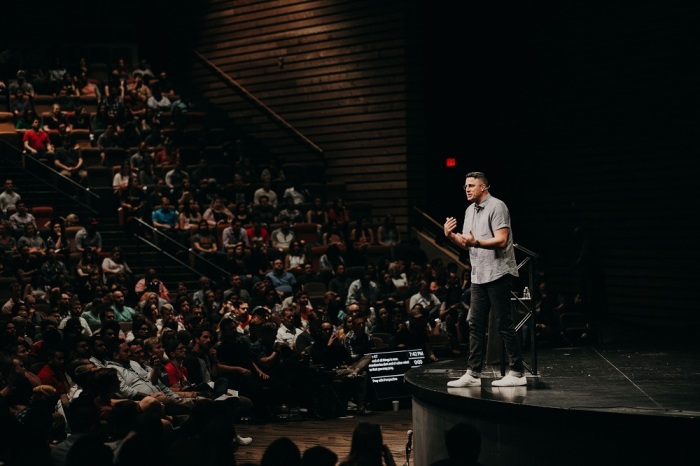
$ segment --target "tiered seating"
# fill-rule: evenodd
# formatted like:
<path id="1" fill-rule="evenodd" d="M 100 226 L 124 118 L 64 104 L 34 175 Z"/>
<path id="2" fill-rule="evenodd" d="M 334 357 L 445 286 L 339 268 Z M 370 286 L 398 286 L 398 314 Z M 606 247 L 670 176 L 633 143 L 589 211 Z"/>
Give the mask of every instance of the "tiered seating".
<path id="1" fill-rule="evenodd" d="M 295 233 L 296 239 L 300 241 L 304 241 L 308 246 L 316 246 L 319 240 L 318 233 L 317 225 L 313 223 L 298 223 L 294 224 L 292 228 Z"/>
<path id="2" fill-rule="evenodd" d="M 87 129 L 73 129 L 72 132 L 73 136 L 81 149 L 84 148 L 88 148 L 92 147 L 92 142 L 90 139 L 90 131 Z"/>
<path id="3" fill-rule="evenodd" d="M 0 111 L 0 131 L 14 131 L 15 127 L 13 114 L 8 111 Z"/>
<path id="4" fill-rule="evenodd" d="M 41 116 L 48 113 L 51 109 L 55 98 L 51 95 L 42 95 L 38 94 L 34 96 L 34 108 L 37 115 Z"/>
<path id="5" fill-rule="evenodd" d="M 14 124 L 14 118 L 11 112 L 7 111 L 2 111 L 0 114 L 0 140 L 4 141 L 11 146 L 16 147 L 20 150 L 21 144 L 21 139 L 16 130 Z"/>
<path id="6" fill-rule="evenodd" d="M 84 166 L 86 167 L 103 166 L 101 154 L 101 150 L 97 148 L 93 147 L 84 147 L 80 149 L 80 152 L 84 162 Z"/>
<path id="7" fill-rule="evenodd" d="M 53 219 L 54 215 L 54 210 L 53 206 L 34 206 L 31 210 L 32 214 L 35 218 L 36 224 L 40 231 L 45 230 L 43 231 L 49 230 L 44 226 Z"/>
<path id="8" fill-rule="evenodd" d="M 98 106 L 98 102 L 96 96 L 79 96 L 80 104 L 88 110 L 91 115 L 96 113 Z"/>

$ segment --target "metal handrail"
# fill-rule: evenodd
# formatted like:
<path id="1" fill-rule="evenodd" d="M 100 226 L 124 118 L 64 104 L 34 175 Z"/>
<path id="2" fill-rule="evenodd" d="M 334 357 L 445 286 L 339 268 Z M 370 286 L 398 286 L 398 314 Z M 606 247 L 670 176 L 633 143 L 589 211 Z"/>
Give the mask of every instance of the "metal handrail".
<path id="1" fill-rule="evenodd" d="M 427 225 L 431 228 L 430 231 L 433 235 L 435 241 L 438 246 L 448 249 L 460 257 L 464 253 L 464 249 L 460 248 L 451 241 L 446 240 L 443 233 L 443 225 L 438 222 L 427 213 L 418 207 L 414 206 L 413 209 L 419 216 L 421 220 L 420 224 L 425 224 L 427 221 Z"/>
<path id="2" fill-rule="evenodd" d="M 206 65 L 214 71 L 225 81 L 234 88 L 249 101 L 254 103 L 259 108 L 284 128 L 288 130 L 318 155 L 323 155 L 324 151 L 318 146 L 292 125 L 271 109 L 243 86 L 238 82 L 232 78 L 219 67 L 197 51 L 192 48 L 192 53 Z"/>
<path id="3" fill-rule="evenodd" d="M 23 169 L 27 174 L 38 180 L 43 184 L 54 189 L 67 196 L 71 195 L 55 183 L 51 183 L 50 180 L 60 180 L 66 183 L 75 190 L 82 192 L 87 200 L 99 201 L 101 199 L 100 195 L 83 186 L 49 166 L 29 156 L 23 151 L 5 141 L 0 139 L 0 144 L 4 145 L 0 153 L 5 161 L 17 168 Z M 93 214 L 99 213 L 90 205 L 74 197 L 73 200 Z M 19 156 L 20 162 L 15 158 L 8 155 L 7 151 Z M 42 171 L 46 173 L 44 177 L 40 173 Z M 27 167 L 28 162 L 32 167 Z"/>
<path id="4" fill-rule="evenodd" d="M 215 269 L 220 272 L 222 277 L 230 278 L 232 273 L 220 267 L 216 264 L 196 254 L 192 249 L 185 246 L 152 226 L 139 218 L 135 217 L 133 218 L 142 228 L 151 232 L 154 238 L 163 238 L 182 252 L 188 254 L 195 254 L 196 260 L 205 264 L 211 269 Z M 181 259 L 165 250 L 156 243 L 153 242 L 141 235 L 134 233 L 135 236 L 141 241 L 188 269 L 195 274 L 201 276 L 204 274 L 191 266 L 190 264 L 183 261 Z"/>

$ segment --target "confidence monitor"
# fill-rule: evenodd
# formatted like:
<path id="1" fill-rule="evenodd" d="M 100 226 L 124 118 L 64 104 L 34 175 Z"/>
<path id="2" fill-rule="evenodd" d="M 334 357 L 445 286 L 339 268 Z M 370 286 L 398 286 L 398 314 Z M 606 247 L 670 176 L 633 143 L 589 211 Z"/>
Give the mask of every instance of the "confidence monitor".
<path id="1" fill-rule="evenodd" d="M 374 353 L 370 353 L 371 360 L 368 366 L 368 373 L 377 399 L 393 399 L 412 396 L 410 392 L 404 383 L 404 375 L 407 370 L 411 368 L 422 366 L 424 359 L 424 351 L 421 349 L 411 349 Z"/>

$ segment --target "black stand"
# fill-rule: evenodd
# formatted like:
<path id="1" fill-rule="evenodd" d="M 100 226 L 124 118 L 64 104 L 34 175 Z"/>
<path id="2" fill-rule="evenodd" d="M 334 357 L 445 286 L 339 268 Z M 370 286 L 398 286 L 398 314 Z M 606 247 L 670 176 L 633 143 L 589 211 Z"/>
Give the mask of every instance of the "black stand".
<path id="1" fill-rule="evenodd" d="M 526 312 L 522 319 L 515 325 L 516 334 L 524 325 L 528 324 L 529 330 L 531 356 L 530 367 L 525 364 L 525 366 L 533 375 L 537 375 L 537 359 L 536 336 L 535 308 L 533 299 L 529 297 L 520 297 L 515 292 L 511 291 L 512 297 L 511 299 L 524 308 Z M 514 244 L 515 250 L 524 253 L 524 258 L 517 266 L 519 272 L 527 264 L 528 280 L 528 286 L 531 296 L 534 291 L 534 262 L 540 255 L 518 244 Z M 506 373 L 507 359 L 505 346 L 501 341 L 501 373 L 504 377 Z"/>

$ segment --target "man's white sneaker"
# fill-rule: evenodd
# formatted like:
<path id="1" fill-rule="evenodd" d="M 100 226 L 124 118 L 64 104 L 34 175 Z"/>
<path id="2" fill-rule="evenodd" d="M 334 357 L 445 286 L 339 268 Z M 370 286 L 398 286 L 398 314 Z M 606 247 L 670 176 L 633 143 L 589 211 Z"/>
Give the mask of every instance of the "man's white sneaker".
<path id="1" fill-rule="evenodd" d="M 251 443 L 253 439 L 250 437 L 243 437 L 239 435 L 236 436 L 236 441 L 238 444 L 239 445 L 243 446 L 247 445 Z"/>
<path id="2" fill-rule="evenodd" d="M 527 385 L 527 380 L 525 376 L 517 373 L 513 371 L 509 371 L 504 377 L 498 380 L 492 382 L 492 386 L 499 387 L 506 387 L 523 386 Z"/>
<path id="3" fill-rule="evenodd" d="M 448 387 L 460 388 L 463 387 L 481 387 L 481 377 L 473 377 L 471 372 L 467 371 L 463 376 L 458 379 L 450 381 L 447 384 Z"/>

